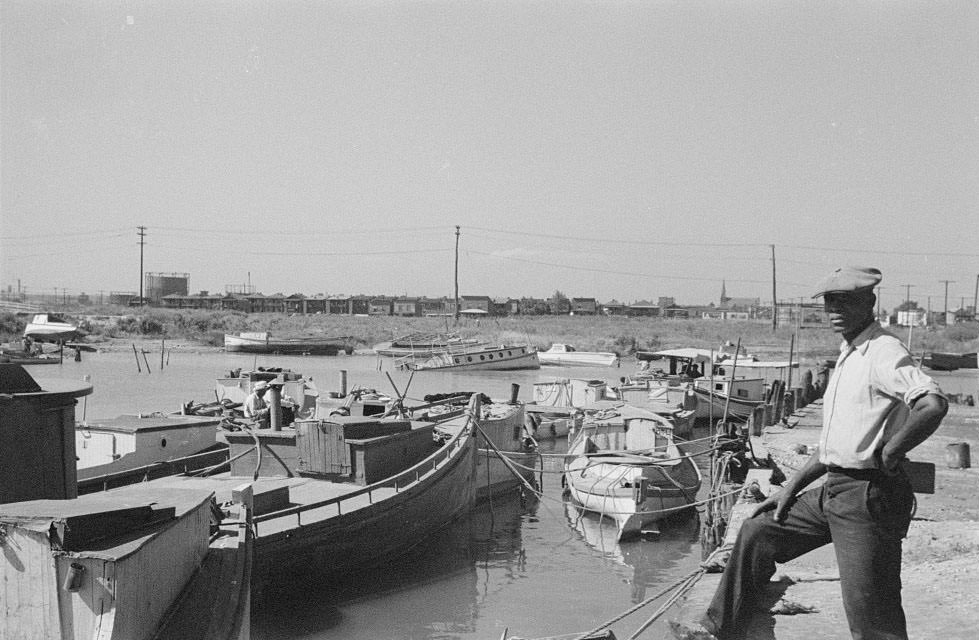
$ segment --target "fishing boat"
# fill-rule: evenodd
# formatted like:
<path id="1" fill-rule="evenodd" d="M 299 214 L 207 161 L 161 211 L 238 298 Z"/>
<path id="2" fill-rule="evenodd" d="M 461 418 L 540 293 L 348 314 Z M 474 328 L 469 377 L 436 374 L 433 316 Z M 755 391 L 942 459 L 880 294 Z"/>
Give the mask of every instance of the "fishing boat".
<path id="1" fill-rule="evenodd" d="M 269 332 L 241 332 L 236 334 L 224 334 L 224 349 L 230 353 L 274 354 L 291 355 L 336 355 L 342 352 L 348 355 L 354 352 L 354 341 L 348 337 L 324 337 L 310 336 L 290 338 L 273 338 Z"/>
<path id="2" fill-rule="evenodd" d="M 524 430 L 525 415 L 524 404 L 516 400 L 517 390 L 513 390 L 510 402 L 478 402 L 479 416 L 473 423 L 478 444 L 475 478 L 477 502 L 505 493 L 536 486 L 535 476 L 539 470 L 537 451 L 532 440 L 528 439 Z M 466 428 L 469 417 L 465 415 L 439 419 L 436 413 L 432 419 L 437 420 L 436 432 L 452 438 Z"/>
<path id="3" fill-rule="evenodd" d="M 412 371 L 471 371 L 475 370 L 488 371 L 528 370 L 537 369 L 541 366 L 537 351 L 526 345 L 506 345 L 494 346 L 478 345 L 471 347 L 450 347 L 427 358 L 408 356 L 396 360 L 397 369 Z"/>
<path id="4" fill-rule="evenodd" d="M 651 387 L 647 382 L 625 381 L 612 388 L 605 380 L 569 378 L 557 378 L 534 383 L 533 402 L 526 406 L 535 422 L 534 438 L 546 440 L 551 432 L 557 437 L 568 435 L 581 423 L 582 418 L 587 411 L 600 411 L 626 404 L 651 411 L 667 419 L 673 426 L 674 434 L 681 437 L 689 437 L 693 427 L 696 398 L 690 390 L 666 386 L 662 387 Z"/>
<path id="5" fill-rule="evenodd" d="M 451 347 L 472 347 L 483 343 L 478 338 L 463 338 L 457 334 L 432 334 L 414 333 L 398 337 L 390 341 L 382 342 L 374 345 L 373 349 L 378 356 L 400 358 L 411 356 L 418 358 L 425 358 L 430 357 Z"/>
<path id="6" fill-rule="evenodd" d="M 617 354 L 608 352 L 595 352 L 579 351 L 572 344 L 553 343 L 547 351 L 539 351 L 538 355 L 541 365 L 600 367 L 609 367 L 617 365 L 619 360 Z"/>
<path id="7" fill-rule="evenodd" d="M 296 371 L 280 367 L 259 367 L 253 370 L 233 369 L 225 376 L 218 377 L 215 382 L 215 402 L 185 405 L 184 413 L 198 415 L 219 415 L 237 409 L 254 390 L 255 385 L 260 382 L 266 382 L 280 397 L 280 403 L 284 412 L 283 426 L 287 426 L 297 419 L 303 419 L 311 417 L 315 414 L 317 401 L 320 395 L 313 380 Z"/>
<path id="8" fill-rule="evenodd" d="M 0 433 L 7 444 L 0 453 L 0 544 L 4 552 L 0 561 L 0 583 L 5 585 L 4 614 L 0 619 L 0 638 L 107 639 L 195 638 L 203 640 L 239 640 L 249 636 L 251 555 L 250 511 L 252 496 L 249 483 L 239 483 L 234 493 L 236 505 L 218 505 L 208 490 L 161 491 L 142 483 L 118 491 L 78 496 L 71 429 L 76 398 L 91 393 L 91 385 L 52 380 L 36 380 L 19 365 L 4 364 L 0 366 L 0 391 L 7 400 L 0 404 Z M 224 509 L 230 514 L 225 525 L 212 527 L 212 514 Z"/>
<path id="9" fill-rule="evenodd" d="M 565 465 L 565 477 L 572 499 L 585 510 L 610 518 L 617 524 L 619 540 L 646 532 L 656 532 L 655 523 L 680 511 L 694 503 L 701 484 L 701 474 L 695 463 L 683 453 L 674 441 L 671 425 L 666 419 L 651 412 L 625 406 L 613 411 L 593 416 L 586 420 L 570 445 Z"/>
<path id="10" fill-rule="evenodd" d="M 79 327 L 62 316 L 50 313 L 34 314 L 32 319 L 27 325 L 24 332 L 24 336 L 40 342 L 64 342 L 76 339 L 80 336 Z"/>
<path id="11" fill-rule="evenodd" d="M 178 475 L 149 480 L 148 485 L 167 488 L 193 488 L 211 491 L 221 500 L 246 478 L 253 483 L 255 494 L 254 583 L 260 587 L 293 586 L 305 576 L 319 580 L 331 579 L 390 562 L 428 539 L 430 535 L 468 511 L 475 499 L 476 441 L 472 428 L 463 428 L 450 438 L 436 438 L 434 423 L 394 418 L 337 416 L 329 419 L 299 420 L 291 427 L 229 432 L 224 436 L 229 446 L 229 471 L 218 470 L 210 475 Z"/>

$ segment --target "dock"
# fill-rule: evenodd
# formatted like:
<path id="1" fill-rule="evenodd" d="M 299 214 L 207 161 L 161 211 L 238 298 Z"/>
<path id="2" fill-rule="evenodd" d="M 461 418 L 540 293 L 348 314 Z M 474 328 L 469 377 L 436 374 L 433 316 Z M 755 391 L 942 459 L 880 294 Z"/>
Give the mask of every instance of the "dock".
<path id="1" fill-rule="evenodd" d="M 911 461 L 935 464 L 934 493 L 916 493 L 917 508 L 904 544 L 902 569 L 903 599 L 910 638 L 963 640 L 975 638 L 977 621 L 975 612 L 979 601 L 979 574 L 974 568 L 979 560 L 979 470 L 960 467 L 951 454 L 964 444 L 979 445 L 979 411 L 975 407 L 953 404 L 937 433 L 910 453 Z M 745 630 L 747 640 L 836 640 L 850 637 L 841 597 L 838 568 L 832 543 L 779 566 L 760 607 Z M 777 424 L 763 427 L 759 435 L 750 436 L 756 458 L 770 456 L 788 477 L 799 469 L 817 445 L 822 423 L 822 402 L 818 401 L 795 411 Z M 679 640 L 689 637 L 676 630 L 676 623 L 698 622 L 704 615 L 720 580 L 720 573 L 705 573 L 672 614 L 670 640 Z M 731 512 L 723 544 L 706 563 L 721 556 L 732 546 L 742 522 L 750 515 L 758 501 L 742 491 Z M 770 485 L 771 469 L 750 470 L 746 485 L 756 482 L 764 495 L 779 488 Z"/>

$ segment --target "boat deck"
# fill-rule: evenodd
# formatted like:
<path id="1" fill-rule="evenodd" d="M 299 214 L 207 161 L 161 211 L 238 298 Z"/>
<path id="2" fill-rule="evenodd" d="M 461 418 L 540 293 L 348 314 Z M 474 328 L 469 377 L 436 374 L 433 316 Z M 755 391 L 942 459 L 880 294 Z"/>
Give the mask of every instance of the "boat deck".
<path id="1" fill-rule="evenodd" d="M 232 491 L 243 483 L 252 482 L 257 503 L 261 503 L 261 495 L 283 490 L 288 491 L 288 504 L 280 506 L 276 510 L 327 501 L 360 491 L 365 487 L 353 483 L 337 482 L 315 478 L 260 478 L 253 482 L 248 478 L 226 474 L 218 474 L 207 478 L 172 476 L 157 479 L 148 483 L 158 488 L 201 489 L 214 492 L 218 504 L 232 501 Z M 397 493 L 393 487 L 382 487 L 344 500 L 340 511 L 335 503 L 322 508 L 305 511 L 301 514 L 303 524 L 328 519 L 341 513 L 347 513 L 367 506 Z M 297 516 L 285 516 L 261 522 L 256 525 L 259 536 L 293 530 L 296 526 Z M 263 515 L 257 507 L 255 516 Z"/>

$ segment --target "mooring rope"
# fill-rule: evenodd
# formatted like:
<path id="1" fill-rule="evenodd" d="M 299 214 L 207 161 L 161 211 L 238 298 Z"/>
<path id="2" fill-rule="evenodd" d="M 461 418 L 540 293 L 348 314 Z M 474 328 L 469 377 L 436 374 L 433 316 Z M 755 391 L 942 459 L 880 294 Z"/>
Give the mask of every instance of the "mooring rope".
<path id="1" fill-rule="evenodd" d="M 580 635 L 575 637 L 575 640 L 583 640 L 589 636 L 593 635 L 619 621 L 685 584 L 692 579 L 697 578 L 704 573 L 704 569 L 700 568 L 691 572 L 665 588 L 622 613 L 589 631 Z"/>

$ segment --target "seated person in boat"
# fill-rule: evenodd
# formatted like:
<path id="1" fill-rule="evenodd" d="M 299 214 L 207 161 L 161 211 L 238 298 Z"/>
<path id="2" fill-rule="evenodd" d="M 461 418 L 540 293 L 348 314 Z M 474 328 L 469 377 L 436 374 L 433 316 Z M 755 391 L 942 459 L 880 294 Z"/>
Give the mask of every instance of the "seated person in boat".
<path id="1" fill-rule="evenodd" d="M 259 428 L 270 428 L 270 409 L 264 398 L 268 390 L 269 384 L 264 381 L 259 381 L 254 387 L 252 393 L 247 396 L 243 404 L 243 409 L 245 417 L 255 420 L 258 424 Z"/>
<path id="2" fill-rule="evenodd" d="M 690 362 L 683 370 L 683 375 L 689 378 L 693 379 L 701 377 L 703 375 L 698 366 L 695 362 Z"/>

